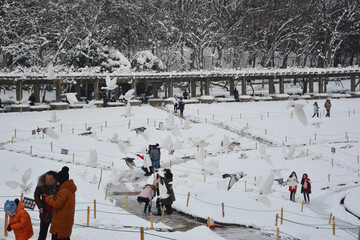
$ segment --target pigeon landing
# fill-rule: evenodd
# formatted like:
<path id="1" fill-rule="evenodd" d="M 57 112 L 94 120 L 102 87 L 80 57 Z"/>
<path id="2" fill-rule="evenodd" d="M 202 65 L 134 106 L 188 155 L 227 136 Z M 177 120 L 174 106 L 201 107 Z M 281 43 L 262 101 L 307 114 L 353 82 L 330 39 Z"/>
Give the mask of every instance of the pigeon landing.
<path id="1" fill-rule="evenodd" d="M 32 183 L 29 184 L 27 183 L 31 177 L 32 171 L 31 167 L 30 169 L 29 167 L 24 173 L 21 180 L 21 183 L 20 183 L 16 181 L 7 181 L 6 184 L 9 187 L 13 189 L 18 189 L 16 188 L 20 187 L 21 193 L 28 194 L 31 192 L 32 184 Z"/>
<path id="2" fill-rule="evenodd" d="M 77 93 L 64 93 L 66 94 L 62 94 L 66 96 L 67 100 L 68 101 L 70 105 L 76 105 L 74 104 L 78 103 L 78 101 L 76 97 Z"/>

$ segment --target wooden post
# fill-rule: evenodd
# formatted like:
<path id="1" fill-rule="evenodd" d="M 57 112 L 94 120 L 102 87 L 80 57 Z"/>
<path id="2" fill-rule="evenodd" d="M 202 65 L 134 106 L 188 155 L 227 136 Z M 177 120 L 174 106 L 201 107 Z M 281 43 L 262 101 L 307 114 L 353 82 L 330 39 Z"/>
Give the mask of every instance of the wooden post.
<path id="1" fill-rule="evenodd" d="M 162 212 L 161 218 L 161 222 L 163 222 L 164 215 L 165 211 L 165 207 L 163 207 Z"/>
<path id="2" fill-rule="evenodd" d="M 101 124 L 100 129 L 102 133 L 103 130 L 103 126 Z"/>
<path id="3" fill-rule="evenodd" d="M 240 119 L 242 119 L 242 113 L 240 113 Z"/>
<path id="4" fill-rule="evenodd" d="M 44 139 L 44 131 L 42 131 L 42 139 Z"/>
<path id="5" fill-rule="evenodd" d="M 329 221 L 329 226 L 331 223 L 332 215 L 332 211 L 330 214 Z"/>
<path id="6" fill-rule="evenodd" d="M 328 174 L 328 182 L 330 182 L 330 174 Z"/>
<path id="7" fill-rule="evenodd" d="M 61 133 L 62 131 L 62 123 L 60 127 Z"/>
<path id="8" fill-rule="evenodd" d="M 332 167 L 334 167 L 334 159 L 332 157 Z"/>
<path id="9" fill-rule="evenodd" d="M 206 181 L 206 175 L 204 175 L 204 184 Z"/>
<path id="10" fill-rule="evenodd" d="M 283 208 L 281 208 L 281 226 L 283 223 Z"/>
<path id="11" fill-rule="evenodd" d="M 335 220 L 333 220 L 333 229 L 332 227 L 333 231 L 333 235 L 335 236 Z"/>
<path id="12" fill-rule="evenodd" d="M 15 135 L 17 135 L 16 132 L 17 132 L 15 128 L 14 133 L 14 138 L 18 137 Z"/>
<path id="13" fill-rule="evenodd" d="M 303 212 L 304 201 L 302 201 L 301 212 Z"/>
<path id="14" fill-rule="evenodd" d="M 190 196 L 190 192 L 188 192 L 187 200 L 186 207 L 188 207 L 189 203 Z"/>
<path id="15" fill-rule="evenodd" d="M 306 153 L 306 157 L 308 157 L 309 153 L 309 149 L 307 147 Z"/>
<path id="16" fill-rule="evenodd" d="M 261 120 L 263 120 L 263 117 L 261 113 Z"/>
<path id="17" fill-rule="evenodd" d="M 278 219 L 279 217 L 277 212 L 275 222 L 275 226 L 278 226 Z"/>
<path id="18" fill-rule="evenodd" d="M 279 228 L 277 228 L 277 240 L 279 240 L 280 236 L 279 235 Z"/>
<path id="19" fill-rule="evenodd" d="M 151 226 L 151 230 L 154 230 L 153 220 L 153 216 L 152 212 L 150 212 Z"/>
<path id="20" fill-rule="evenodd" d="M 255 144 L 255 148 L 257 151 L 257 141 Z"/>
<path id="21" fill-rule="evenodd" d="M 149 125 L 149 118 L 147 118 L 147 125 Z"/>
<path id="22" fill-rule="evenodd" d="M 125 199 L 125 211 L 127 211 L 128 198 L 128 194 L 126 194 Z"/>
<path id="23" fill-rule="evenodd" d="M 227 124 L 226 126 L 226 130 L 227 132 L 229 128 Z"/>
<path id="24" fill-rule="evenodd" d="M 267 113 L 267 118 L 269 118 L 269 110 Z"/>
<path id="25" fill-rule="evenodd" d="M 154 128 L 156 128 L 156 120 L 154 120 Z"/>
<path id="26" fill-rule="evenodd" d="M 105 200 L 107 200 L 108 188 L 106 188 L 105 193 Z"/>
<path id="27" fill-rule="evenodd" d="M 96 219 L 96 200 L 94 200 L 94 219 Z"/>
<path id="28" fill-rule="evenodd" d="M 21 200 L 20 201 L 22 202 L 24 197 L 24 193 L 21 193 Z"/>
<path id="29" fill-rule="evenodd" d="M 256 176 L 254 176 L 254 186 L 256 186 Z"/>
<path id="30" fill-rule="evenodd" d="M 99 181 L 98 186 L 98 190 L 99 190 L 102 178 L 102 169 L 101 167 L 101 172 Z"/>
<path id="31" fill-rule="evenodd" d="M 73 155 L 72 162 L 74 165 L 75 156 L 74 152 Z"/>
<path id="32" fill-rule="evenodd" d="M 347 143 L 349 143 L 349 136 L 347 136 Z"/>
<path id="33" fill-rule="evenodd" d="M 143 240 L 144 240 L 144 227 L 141 227 L 140 230 L 140 239 Z"/>
<path id="34" fill-rule="evenodd" d="M 8 235 L 7 227 L 8 225 L 8 214 L 9 213 L 5 212 L 5 219 L 4 230 L 4 234 L 6 238 Z"/>
<path id="35" fill-rule="evenodd" d="M 265 127 L 265 135 L 267 135 L 267 129 Z"/>
<path id="36" fill-rule="evenodd" d="M 107 121 L 105 121 L 105 128 L 107 128 Z"/>
<path id="37" fill-rule="evenodd" d="M 128 125 L 128 129 L 130 129 L 131 121 L 131 119 L 129 119 Z"/>
<path id="38" fill-rule="evenodd" d="M 314 138 L 315 142 L 317 139 L 317 134 L 315 133 Z"/>
<path id="39" fill-rule="evenodd" d="M 224 202 L 222 202 L 222 215 L 223 219 L 225 215 L 224 206 Z"/>
<path id="40" fill-rule="evenodd" d="M 14 137 L 13 136 L 11 142 L 13 145 L 14 141 Z"/>
<path id="41" fill-rule="evenodd" d="M 30 156 L 32 156 L 32 146 L 30 146 Z"/>
<path id="42" fill-rule="evenodd" d="M 186 155 L 184 153 L 184 163 L 186 163 Z"/>
<path id="43" fill-rule="evenodd" d="M 213 121 L 214 119 L 214 113 L 212 119 Z"/>
<path id="44" fill-rule="evenodd" d="M 172 162 L 170 158 L 170 163 L 169 168 L 171 168 L 172 164 Z"/>
<path id="45" fill-rule="evenodd" d="M 87 209 L 87 227 L 89 227 L 90 221 L 90 206 L 88 206 Z"/>
<path id="46" fill-rule="evenodd" d="M 85 123 L 85 131 L 87 128 L 87 123 Z"/>
<path id="47" fill-rule="evenodd" d="M 207 125 L 207 118 L 205 118 L 205 122 Z"/>
<path id="48" fill-rule="evenodd" d="M 287 143 L 287 136 L 285 136 L 285 143 Z"/>
<path id="49" fill-rule="evenodd" d="M 245 192 L 247 192 L 247 181 L 245 179 Z"/>
<path id="50" fill-rule="evenodd" d="M 207 227 L 210 228 L 210 217 L 208 217 L 207 223 Z"/>
<path id="51" fill-rule="evenodd" d="M 53 143 L 51 141 L 51 152 L 53 152 Z"/>
<path id="52" fill-rule="evenodd" d="M 311 146 L 311 138 L 309 138 L 309 146 Z"/>
<path id="53" fill-rule="evenodd" d="M 74 128 L 72 128 L 72 134 L 74 134 Z"/>

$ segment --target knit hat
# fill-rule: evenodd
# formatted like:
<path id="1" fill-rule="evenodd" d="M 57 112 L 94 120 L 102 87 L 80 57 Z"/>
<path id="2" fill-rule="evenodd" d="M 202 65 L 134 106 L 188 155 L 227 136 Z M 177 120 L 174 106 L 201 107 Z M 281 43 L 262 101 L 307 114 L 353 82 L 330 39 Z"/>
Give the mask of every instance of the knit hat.
<path id="1" fill-rule="evenodd" d="M 55 178 L 57 182 L 60 182 L 58 183 L 62 184 L 66 181 L 69 180 L 69 168 L 65 166 L 64 166 L 61 171 L 57 173 L 56 178 Z"/>
<path id="2" fill-rule="evenodd" d="M 4 205 L 4 211 L 11 214 L 12 216 L 15 215 L 15 211 L 17 210 L 17 203 L 16 205 L 15 201 L 13 201 L 7 200 Z"/>

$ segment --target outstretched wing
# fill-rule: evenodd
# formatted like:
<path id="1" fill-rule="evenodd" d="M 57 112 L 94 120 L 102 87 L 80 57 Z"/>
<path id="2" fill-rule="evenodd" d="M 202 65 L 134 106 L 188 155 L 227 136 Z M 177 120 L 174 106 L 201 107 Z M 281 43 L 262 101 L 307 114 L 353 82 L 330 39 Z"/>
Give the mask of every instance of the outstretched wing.
<path id="1" fill-rule="evenodd" d="M 22 183 L 26 184 L 25 183 L 30 179 L 32 173 L 32 169 L 30 168 L 28 168 L 24 173 L 22 177 Z"/>

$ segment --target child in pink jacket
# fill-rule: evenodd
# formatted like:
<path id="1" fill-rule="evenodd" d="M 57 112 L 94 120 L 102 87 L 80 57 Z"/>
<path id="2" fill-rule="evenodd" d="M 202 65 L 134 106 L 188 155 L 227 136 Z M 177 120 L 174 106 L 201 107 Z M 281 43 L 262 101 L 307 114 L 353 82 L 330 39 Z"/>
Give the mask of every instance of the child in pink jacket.
<path id="1" fill-rule="evenodd" d="M 141 193 L 138 195 L 137 200 L 139 203 L 143 202 L 145 203 L 144 212 L 145 213 L 150 213 L 151 211 L 151 204 L 152 200 L 155 195 L 156 188 L 154 183 L 154 185 L 150 184 L 146 184 L 143 189 Z M 147 210 L 148 208 L 148 212 Z"/>

